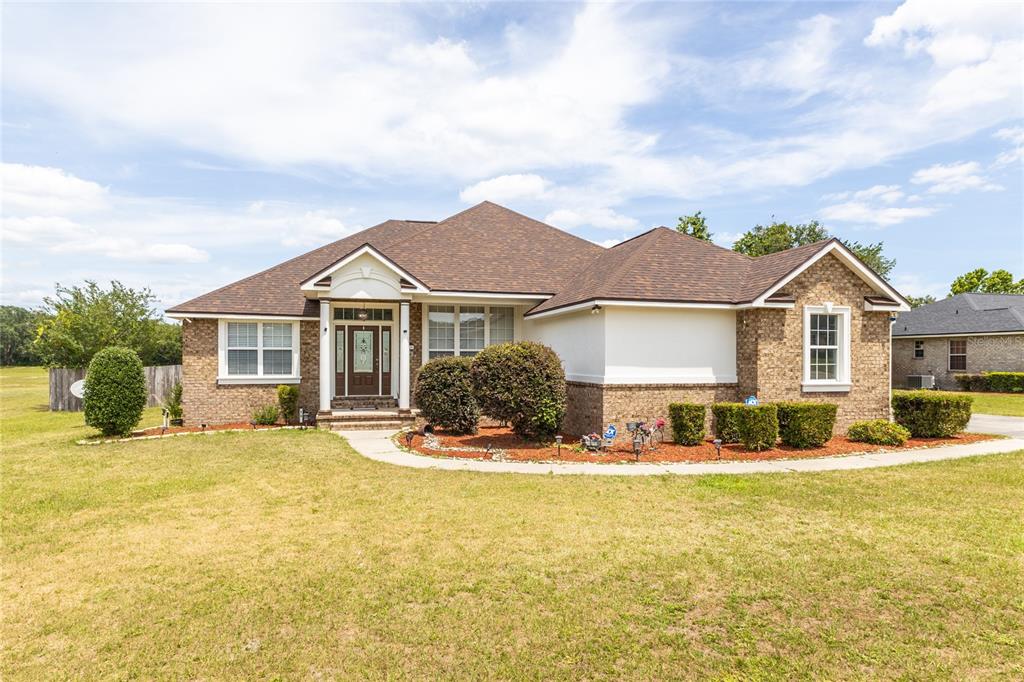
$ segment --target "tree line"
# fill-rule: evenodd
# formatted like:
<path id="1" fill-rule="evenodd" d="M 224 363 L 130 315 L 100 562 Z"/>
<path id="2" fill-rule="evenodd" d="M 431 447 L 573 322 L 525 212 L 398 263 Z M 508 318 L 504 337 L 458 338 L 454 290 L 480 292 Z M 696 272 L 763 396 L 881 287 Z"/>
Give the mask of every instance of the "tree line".
<path id="1" fill-rule="evenodd" d="M 756 257 L 820 241 L 832 237 L 829 231 L 816 220 L 801 224 L 791 224 L 774 220 L 768 225 L 757 225 L 746 232 L 733 244 L 733 250 L 749 256 Z M 983 268 L 978 268 L 956 278 L 951 285 L 949 295 L 972 293 L 1024 294 L 1024 277 L 1015 281 L 1010 271 L 1000 269 L 990 272 Z M 844 245 L 881 277 L 887 278 L 896 264 L 896 260 L 883 255 L 884 241 L 863 244 L 858 241 L 840 239 Z M 711 243 L 713 234 L 708 227 L 706 218 L 701 211 L 678 218 L 677 231 Z M 935 296 L 906 297 L 913 307 L 934 303 Z"/>
<path id="2" fill-rule="evenodd" d="M 107 290 L 92 281 L 86 281 L 84 285 L 68 287 L 57 284 L 54 295 L 44 298 L 42 307 L 31 309 L 14 306 L 0 306 L 0 365 L 41 365 L 52 367 L 85 368 L 96 353 L 104 347 L 122 347 L 135 350 L 145 366 L 176 364 L 181 363 L 181 326 L 161 320 L 155 308 L 156 298 L 148 288 L 135 290 L 113 280 Z"/>

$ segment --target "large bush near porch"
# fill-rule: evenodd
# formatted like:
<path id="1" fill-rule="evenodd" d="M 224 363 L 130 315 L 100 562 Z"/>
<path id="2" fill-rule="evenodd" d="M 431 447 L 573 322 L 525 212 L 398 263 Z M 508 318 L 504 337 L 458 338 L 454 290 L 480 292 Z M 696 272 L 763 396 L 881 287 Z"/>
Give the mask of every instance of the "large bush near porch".
<path id="1" fill-rule="evenodd" d="M 948 392 L 930 391 L 893 391 L 892 404 L 895 421 L 909 430 L 914 437 L 948 437 L 961 432 L 966 428 L 971 416 L 973 399 L 971 396 Z"/>
<path id="2" fill-rule="evenodd" d="M 566 411 L 566 395 L 565 376 L 559 357 L 551 348 L 538 343 L 525 341 L 516 343 L 494 345 L 484 349 L 474 357 L 471 368 L 474 393 L 483 413 L 491 418 L 508 423 L 518 435 L 529 438 L 541 438 L 556 434 L 560 428 Z"/>
<path id="3" fill-rule="evenodd" d="M 101 350 L 94 355 L 88 367 L 83 400 L 85 423 L 99 430 L 104 436 L 127 435 L 140 422 L 147 398 L 147 386 L 142 363 L 137 353 L 132 349 L 117 347 L 109 347 Z"/>
<path id="4" fill-rule="evenodd" d="M 447 357 L 432 360 L 422 367 L 418 374 L 414 391 L 415 399 L 423 417 L 432 425 L 439 426 L 456 434 L 476 433 L 480 412 L 474 395 L 470 372 L 470 359 L 462 357 Z"/>

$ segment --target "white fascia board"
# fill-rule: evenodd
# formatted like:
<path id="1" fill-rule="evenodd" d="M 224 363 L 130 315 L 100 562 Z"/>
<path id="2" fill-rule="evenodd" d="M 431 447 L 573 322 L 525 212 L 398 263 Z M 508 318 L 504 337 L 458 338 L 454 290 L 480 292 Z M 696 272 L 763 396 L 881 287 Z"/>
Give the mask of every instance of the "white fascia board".
<path id="1" fill-rule="evenodd" d="M 875 304 L 865 301 L 864 306 L 864 310 L 868 312 L 874 312 L 878 311 L 883 312 L 900 312 L 904 309 L 898 304 L 893 305 L 891 304 Z"/>
<path id="2" fill-rule="evenodd" d="M 304 291 L 323 291 L 324 287 L 316 286 L 316 282 L 333 273 L 359 257 L 368 254 L 378 260 L 387 268 L 400 277 L 414 284 L 415 289 L 409 290 L 425 294 L 430 289 L 417 279 L 394 263 L 383 254 L 375 249 L 370 244 L 366 244 L 303 282 L 300 288 Z"/>
<path id="3" fill-rule="evenodd" d="M 469 292 L 432 290 L 423 294 L 427 297 L 470 298 L 516 299 L 520 299 L 529 302 L 546 300 L 552 297 L 552 295 L 546 294 L 506 293 Z"/>
<path id="4" fill-rule="evenodd" d="M 710 385 L 733 384 L 737 383 L 737 377 L 733 375 L 718 376 L 714 375 L 680 375 L 666 374 L 655 379 L 643 375 L 633 376 L 613 376 L 589 374 L 566 374 L 566 380 L 582 383 L 605 385 L 649 385 L 653 386 L 668 385 Z"/>
<path id="5" fill-rule="evenodd" d="M 852 270 L 863 280 L 879 292 L 890 297 L 899 302 L 897 307 L 891 309 L 895 311 L 908 311 L 912 308 L 902 295 L 860 262 L 840 241 L 833 241 L 790 273 L 777 283 L 757 297 L 753 302 L 753 307 L 763 307 L 769 297 L 780 290 L 827 254 L 834 253 Z"/>
<path id="6" fill-rule="evenodd" d="M 523 316 L 532 319 L 537 319 L 584 310 L 592 309 L 596 305 L 602 307 L 638 307 L 688 309 L 707 309 L 730 310 L 741 308 L 737 304 L 719 303 L 703 303 L 669 302 L 634 300 L 613 300 L 597 299 L 537 313 L 528 313 Z M 769 307 L 792 307 L 791 303 L 780 306 L 773 304 Z"/>
<path id="7" fill-rule="evenodd" d="M 951 338 L 960 338 L 978 336 L 1003 336 L 1024 335 L 1024 331 L 999 331 L 995 332 L 967 332 L 943 334 L 930 334 L 902 335 L 892 334 L 892 340 L 905 339 Z"/>
<path id="8" fill-rule="evenodd" d="M 244 314 L 222 313 L 198 313 L 176 312 L 174 313 L 165 313 L 165 316 L 174 319 L 184 320 L 189 319 L 214 319 L 237 320 L 255 320 L 278 321 L 318 321 L 320 317 L 285 316 L 266 314 Z"/>

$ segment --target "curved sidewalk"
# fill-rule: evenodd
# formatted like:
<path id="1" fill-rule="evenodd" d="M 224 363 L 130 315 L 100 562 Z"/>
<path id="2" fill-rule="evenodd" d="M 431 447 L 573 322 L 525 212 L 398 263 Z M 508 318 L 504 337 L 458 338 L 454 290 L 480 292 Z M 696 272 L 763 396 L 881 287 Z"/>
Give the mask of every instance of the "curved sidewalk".
<path id="1" fill-rule="evenodd" d="M 995 440 L 976 443 L 892 452 L 878 452 L 858 455 L 750 462 L 721 462 L 646 464 L 547 463 L 507 462 L 438 458 L 409 453 L 398 448 L 391 440 L 395 430 L 380 431 L 338 431 L 334 433 L 346 439 L 355 450 L 367 458 L 396 465 L 417 468 L 503 473 L 550 474 L 621 475 L 627 476 L 672 474 L 681 475 L 733 474 L 799 472 L 866 469 L 920 462 L 928 462 L 1024 450 L 1024 439 Z"/>

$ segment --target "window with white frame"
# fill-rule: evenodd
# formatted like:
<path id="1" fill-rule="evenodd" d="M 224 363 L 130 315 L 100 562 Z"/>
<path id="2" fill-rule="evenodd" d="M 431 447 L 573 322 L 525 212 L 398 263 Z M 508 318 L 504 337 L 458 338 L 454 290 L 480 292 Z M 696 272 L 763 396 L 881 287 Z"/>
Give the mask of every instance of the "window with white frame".
<path id="1" fill-rule="evenodd" d="M 829 306 L 806 306 L 804 313 L 804 361 L 803 390 L 848 390 L 849 386 L 850 335 L 849 330 L 850 308 Z"/>
<path id="2" fill-rule="evenodd" d="M 513 341 L 515 333 L 514 306 L 452 305 L 428 305 L 427 310 L 427 360 L 452 355 L 473 356 L 486 346 Z"/>
<path id="3" fill-rule="evenodd" d="M 948 367 L 950 371 L 966 371 L 967 367 L 967 343 L 966 339 L 949 339 L 949 362 Z"/>
<path id="4" fill-rule="evenodd" d="M 922 359 L 925 357 L 924 346 L 924 340 L 914 340 L 914 359 Z"/>
<path id="5" fill-rule="evenodd" d="M 220 374 L 227 379 L 296 377 L 298 364 L 298 322 L 275 322 L 225 321 L 221 327 L 221 341 L 223 349 Z"/>

